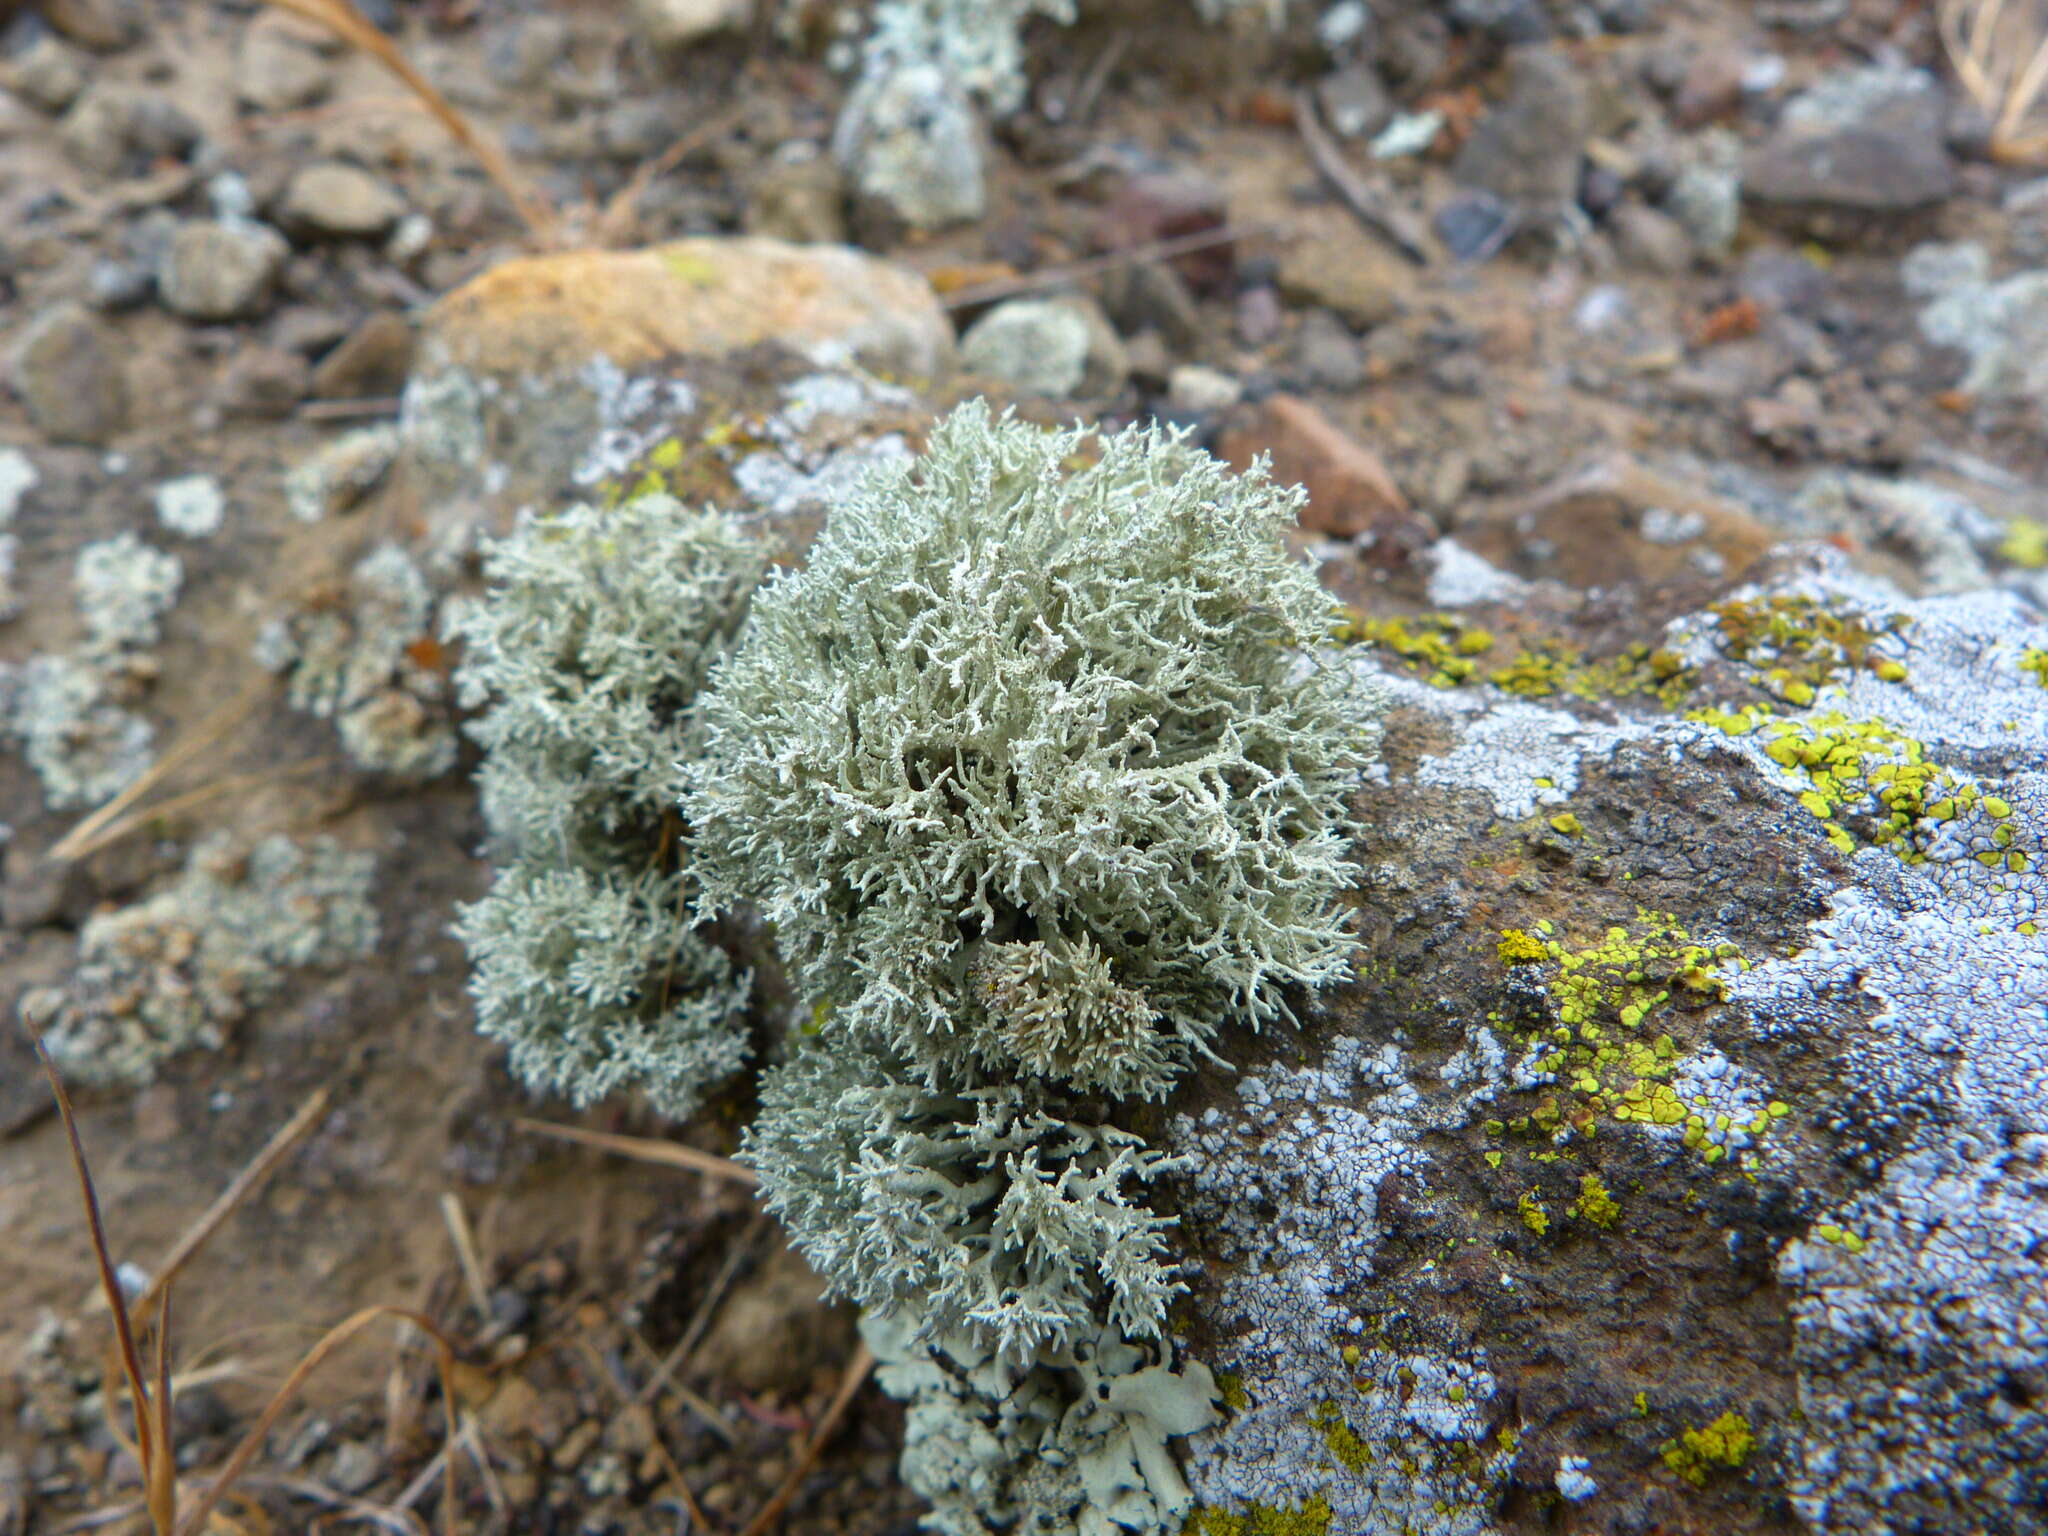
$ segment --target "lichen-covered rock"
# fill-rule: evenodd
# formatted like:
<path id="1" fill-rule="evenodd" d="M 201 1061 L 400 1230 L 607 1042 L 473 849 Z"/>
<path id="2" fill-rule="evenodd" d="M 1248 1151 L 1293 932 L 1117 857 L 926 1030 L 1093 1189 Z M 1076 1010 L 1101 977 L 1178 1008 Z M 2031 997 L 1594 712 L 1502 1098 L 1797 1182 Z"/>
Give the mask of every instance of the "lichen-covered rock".
<path id="1" fill-rule="evenodd" d="M 1234 1409 L 1188 1453 L 1198 1529 L 1471 1532 L 1532 1529 L 1547 1500 L 1597 1529 L 2038 1532 L 2048 1488 L 2048 1175 L 2048 876 L 2048 619 L 2011 593 L 1913 598 L 1819 558 L 1790 565 L 1606 661 L 1496 640 L 1509 588 L 1472 615 L 1361 624 L 1365 666 L 1398 692 L 1392 772 L 1367 792 L 1362 979 L 1312 1023 L 1307 1046 L 1189 1098 L 1170 1144 L 1191 1166 L 1181 1232 L 1202 1261 L 1193 1337 Z"/>

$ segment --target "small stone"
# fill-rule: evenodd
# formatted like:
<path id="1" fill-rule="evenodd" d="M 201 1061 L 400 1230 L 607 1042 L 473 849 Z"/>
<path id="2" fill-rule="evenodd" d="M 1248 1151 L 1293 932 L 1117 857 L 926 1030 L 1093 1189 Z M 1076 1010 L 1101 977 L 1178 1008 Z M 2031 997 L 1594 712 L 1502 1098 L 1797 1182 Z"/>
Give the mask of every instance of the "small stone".
<path id="1" fill-rule="evenodd" d="M 1414 282 L 1412 269 L 1392 252 L 1363 236 L 1348 233 L 1294 242 L 1283 258 L 1277 278 L 1281 293 L 1291 304 L 1331 310 L 1357 330 L 1369 330 L 1404 313 Z"/>
<path id="2" fill-rule="evenodd" d="M 156 278 L 164 306 L 187 318 L 205 321 L 222 321 L 257 316 L 267 305 L 275 282 L 290 249 L 278 232 L 262 224 L 191 220 L 180 225 L 172 239 Z"/>
<path id="3" fill-rule="evenodd" d="M 1103 304 L 1122 334 L 1133 334 L 1148 330 L 1157 331 L 1168 345 L 1185 353 L 1200 348 L 1204 333 L 1202 314 L 1190 288 L 1173 266 L 1162 262 L 1137 262 L 1125 264 L 1104 275 L 1102 282 Z"/>
<path id="4" fill-rule="evenodd" d="M 106 176 L 142 173 L 158 160 L 188 157 L 202 137 L 198 125 L 173 102 L 158 93 L 133 90 L 128 87 L 94 84 L 77 97 L 61 121 L 58 140 L 68 157 L 82 168 Z"/>
<path id="5" fill-rule="evenodd" d="M 1261 284 L 1245 290 L 1237 296 L 1233 325 L 1237 340 L 1246 347 L 1263 347 L 1279 336 L 1284 320 L 1279 292 L 1271 285 Z"/>
<path id="6" fill-rule="evenodd" d="M 1324 117 L 1338 137 L 1353 139 L 1369 137 L 1376 134 L 1393 119 L 1395 107 L 1376 71 L 1368 65 L 1360 63 L 1333 72 L 1318 83 L 1315 92 Z"/>
<path id="7" fill-rule="evenodd" d="M 372 398 L 399 394 L 410 372 L 414 353 L 414 335 L 411 325 L 400 314 L 381 310 L 371 315 L 319 363 L 312 376 L 312 394 L 323 399 Z"/>
<path id="8" fill-rule="evenodd" d="M 1630 202 L 1619 207 L 1611 214 L 1609 224 L 1617 252 L 1625 264 L 1636 269 L 1667 276 L 1680 275 L 1690 268 L 1693 257 L 1692 241 L 1684 226 L 1676 219 L 1658 210 Z"/>
<path id="9" fill-rule="evenodd" d="M 894 69 L 879 78 L 863 78 L 849 96 L 834 132 L 833 155 L 844 168 L 860 213 L 926 231 L 980 218 L 985 206 L 984 159 L 978 115 L 961 88 L 936 66 L 916 65 Z"/>
<path id="10" fill-rule="evenodd" d="M 315 105 L 330 93 L 334 80 L 333 66 L 307 38 L 267 16 L 258 16 L 243 32 L 235 67 L 235 91 L 240 102 L 261 112 L 281 112 Z"/>
<path id="11" fill-rule="evenodd" d="M 86 67 L 75 51 L 53 36 L 44 34 L 7 63 L 0 75 L 0 83 L 41 111 L 55 115 L 68 108 L 84 88 L 88 79 Z"/>
<path id="12" fill-rule="evenodd" d="M 1585 75 L 1562 51 L 1548 47 L 1524 47 L 1512 52 L 1509 92 L 1505 100 L 1481 120 L 1453 163 L 1453 176 L 1459 183 L 1532 211 L 1551 211 L 1571 205 L 1577 193 L 1581 155 L 1592 130 L 1592 98 Z"/>
<path id="13" fill-rule="evenodd" d="M 239 348 L 222 376 L 218 398 L 222 409 L 229 415 L 260 419 L 278 419 L 289 415 L 306 396 L 310 371 L 305 359 L 296 353 L 276 347 L 251 344 Z"/>
<path id="14" fill-rule="evenodd" d="M 98 52 L 110 52 L 124 48 L 134 41 L 143 23 L 143 7 L 134 0 L 43 0 L 38 9 L 52 28 L 79 46 Z"/>
<path id="15" fill-rule="evenodd" d="M 965 369 L 1000 381 L 1019 393 L 1054 398 L 1103 398 L 1121 387 L 1128 372 L 1128 361 L 1119 338 L 1097 305 L 1080 298 L 1018 298 L 996 306 L 972 326 L 961 340 L 961 359 Z"/>
<path id="16" fill-rule="evenodd" d="M 1174 368 L 1169 376 L 1167 397 L 1170 408 L 1200 416 L 1221 412 L 1234 406 L 1242 396 L 1243 386 L 1239 380 L 1216 369 L 1197 364 L 1188 364 Z"/>
<path id="17" fill-rule="evenodd" d="M 1220 183 L 1199 169 L 1175 168 L 1126 175 L 1109 197 L 1097 222 L 1096 241 L 1104 250 L 1128 250 L 1161 241 L 1222 230 L 1229 220 L 1228 200 Z M 1173 259 L 1169 266 L 1190 291 L 1203 294 L 1226 293 L 1237 270 L 1234 245 L 1220 240 L 1215 244 Z"/>
<path id="18" fill-rule="evenodd" d="M 1356 536 L 1383 519 L 1406 515 L 1408 502 L 1377 455 L 1348 436 L 1307 400 L 1277 393 L 1264 399 L 1247 418 L 1228 427 L 1219 439 L 1217 453 L 1242 471 L 1261 453 L 1270 454 L 1275 483 L 1304 485 L 1309 497 L 1300 514 L 1302 528 L 1342 539 Z"/>
<path id="19" fill-rule="evenodd" d="M 14 358 L 14 384 L 32 422 L 53 442 L 103 445 L 126 424 L 128 400 L 118 341 L 83 305 L 66 301 L 46 311 L 32 323 L 18 345 Z"/>
<path id="20" fill-rule="evenodd" d="M 1317 309 L 1307 312 L 1294 339 L 1294 367 L 1304 386 L 1340 392 L 1354 389 L 1363 383 L 1367 372 L 1364 351 L 1355 335 L 1329 310 Z"/>
<path id="21" fill-rule="evenodd" d="M 507 16 L 487 33 L 484 45 L 484 66 L 494 83 L 509 91 L 523 91 L 546 86 L 557 77 L 573 48 L 574 36 L 565 17 L 542 14 L 530 16 Z"/>
<path id="22" fill-rule="evenodd" d="M 1435 231 L 1453 257 L 1463 261 L 1482 261 L 1497 253 L 1513 235 L 1521 223 L 1519 214 L 1511 204 L 1488 192 L 1474 191 L 1454 196 L 1437 209 L 1432 221 Z"/>
<path id="23" fill-rule="evenodd" d="M 279 222 L 289 228 L 332 238 L 376 238 L 392 228 L 407 210 L 404 199 L 385 182 L 355 166 L 340 162 L 325 162 L 303 167 L 292 176 L 277 212 Z"/>
<path id="24" fill-rule="evenodd" d="M 751 16 L 751 0 L 631 0 L 630 13 L 638 34 L 659 51 L 670 52 L 683 49 L 712 34 L 741 27 Z"/>
<path id="25" fill-rule="evenodd" d="M 103 258 L 95 261 L 87 276 L 87 300 L 94 308 L 110 313 L 126 312 L 147 303 L 153 293 L 154 277 L 150 268 L 138 263 Z"/>
<path id="26" fill-rule="evenodd" d="M 1682 128 L 1690 131 L 1731 115 L 1740 107 L 1744 92 L 1745 56 L 1740 49 L 1726 46 L 1701 49 L 1692 57 L 1676 91 L 1672 111 L 1674 121 Z"/>
<path id="27" fill-rule="evenodd" d="M 844 176 L 837 163 L 816 144 L 799 140 L 782 145 L 766 162 L 749 189 L 742 223 L 746 233 L 803 244 L 839 244 L 846 239 L 844 204 L 846 192 Z"/>
<path id="28" fill-rule="evenodd" d="M 1956 188 L 1956 168 L 1943 146 L 1945 106 L 1940 85 L 1924 71 L 1877 65 L 1837 71 L 1789 102 L 1774 132 L 1742 159 L 1743 197 L 1752 204 L 1800 215 L 1802 224 L 1830 213 L 1883 217 L 1931 207 L 1949 198 Z"/>

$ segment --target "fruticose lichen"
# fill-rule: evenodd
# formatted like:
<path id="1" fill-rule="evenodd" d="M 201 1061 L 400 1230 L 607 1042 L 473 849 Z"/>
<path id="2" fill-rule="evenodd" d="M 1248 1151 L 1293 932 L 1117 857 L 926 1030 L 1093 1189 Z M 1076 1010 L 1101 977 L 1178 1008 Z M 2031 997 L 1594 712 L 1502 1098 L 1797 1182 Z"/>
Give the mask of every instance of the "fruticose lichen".
<path id="1" fill-rule="evenodd" d="M 748 977 L 700 933 L 675 807 L 681 762 L 701 748 L 699 686 L 738 630 L 767 558 L 729 519 L 648 494 L 603 511 L 583 504 L 526 523 L 486 552 L 487 596 L 457 613 L 448 630 L 466 649 L 456 677 L 464 704 L 487 707 L 469 729 L 486 753 L 477 778 L 498 868 L 489 894 L 463 911 L 458 930 L 470 949 L 479 1028 L 509 1045 L 513 1071 L 532 1088 L 564 1092 L 581 1105 L 623 1086 L 641 1087 L 666 1114 L 685 1116 L 745 1059 Z"/>
<path id="2" fill-rule="evenodd" d="M 1254 1027 L 1293 1018 L 1289 990 L 1331 982 L 1346 970 L 1347 794 L 1377 735 L 1376 700 L 1316 661 L 1335 611 L 1279 540 L 1297 499 L 1152 430 L 1089 438 L 995 418 L 978 402 L 941 423 L 914 465 L 881 467 L 832 516 L 801 571 L 781 574 L 757 595 L 744 643 L 716 674 L 684 803 L 707 901 L 765 915 L 816 1027 L 791 1061 L 770 1073 L 746 1148 L 796 1243 L 833 1288 L 864 1303 L 888 1387 L 913 1401 L 904 1470 L 949 1536 L 1005 1529 L 1159 1532 L 1176 1528 L 1193 1506 L 1164 1442 L 1216 1422 L 1215 1381 L 1196 1363 L 1174 1364 L 1166 1307 L 1182 1286 L 1144 1189 L 1177 1166 L 1108 1119 L 1109 1100 L 1160 1097 L 1229 1022 Z"/>
<path id="3" fill-rule="evenodd" d="M 226 835 L 196 846 L 180 876 L 166 888 L 130 906 L 92 916 L 79 936 L 77 965 L 66 986 L 33 992 L 21 1002 L 66 1076 L 83 1083 L 138 1086 L 151 1080 L 165 1060 L 191 1048 L 220 1048 L 232 1027 L 281 990 L 291 970 L 335 967 L 369 952 L 377 939 L 377 917 L 369 898 L 372 860 L 322 839 L 304 847 L 282 836 L 270 837 L 244 852 Z"/>

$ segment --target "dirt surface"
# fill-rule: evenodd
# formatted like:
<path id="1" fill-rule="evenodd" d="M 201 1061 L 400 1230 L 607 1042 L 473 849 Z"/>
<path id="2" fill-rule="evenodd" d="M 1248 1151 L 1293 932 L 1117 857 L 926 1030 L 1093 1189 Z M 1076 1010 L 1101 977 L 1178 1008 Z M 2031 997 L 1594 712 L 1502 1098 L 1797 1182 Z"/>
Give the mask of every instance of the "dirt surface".
<path id="1" fill-rule="evenodd" d="M 387 0 L 368 9 L 464 113 L 501 138 L 575 241 L 631 246 L 696 233 L 855 240 L 928 276 L 966 329 L 1000 292 L 1062 287 L 1093 296 L 1121 337 L 1122 367 L 1095 399 L 1034 404 L 1040 413 L 1178 420 L 1233 457 L 1264 451 L 1317 492 L 1303 530 L 1341 594 L 1374 613 L 1431 607 L 1422 551 L 1446 534 L 1538 587 L 1519 607 L 1549 632 L 1642 641 L 1787 533 L 1829 538 L 1912 586 L 1935 580 L 1918 530 L 1857 512 L 1798 512 L 1794 495 L 1820 469 L 1862 472 L 1967 494 L 1989 530 L 1960 537 L 1994 574 L 2024 566 L 2048 452 L 2041 398 L 1960 394 L 1964 357 L 1924 337 L 1900 270 L 1907 243 L 1976 240 L 2000 275 L 2041 261 L 2048 234 L 2012 210 L 2026 170 L 1992 163 L 1942 65 L 1928 7 L 1858 0 L 1811 17 L 1719 0 L 1674 0 L 1606 30 L 1526 7 L 1578 93 L 1556 142 L 1503 31 L 1393 5 L 1369 62 L 1332 60 L 1308 27 L 1197 29 L 1178 0 L 1109 7 L 1070 30 L 1032 27 L 1032 103 L 994 130 L 984 218 L 911 236 L 784 145 L 826 143 L 847 83 L 825 60 L 829 6 L 659 53 L 624 4 Z M 352 769 L 330 723 L 289 707 L 250 649 L 280 609 L 313 609 L 378 541 L 423 542 L 437 510 L 396 492 L 309 524 L 287 512 L 286 474 L 351 430 L 395 419 L 415 320 L 440 296 L 535 242 L 474 161 L 377 64 L 259 6 L 71 0 L 9 7 L 0 52 L 0 342 L 14 379 L 0 433 L 35 469 L 8 526 L 20 615 L 0 625 L 0 663 L 78 646 L 71 568 L 83 546 L 130 529 L 182 560 L 183 588 L 135 684 L 159 751 L 193 742 L 195 753 L 81 858 L 58 846 L 92 806 L 52 809 L 21 752 L 0 749 L 0 1004 L 66 980 L 86 920 L 162 886 L 203 834 L 326 836 L 373 857 L 381 936 L 371 958 L 336 972 L 295 972 L 215 1050 L 183 1054 L 143 1089 L 82 1094 L 80 1119 L 116 1258 L 147 1272 L 316 1089 L 330 1103 L 282 1170 L 228 1219 L 175 1289 L 181 1466 L 203 1478 L 324 1328 L 375 1303 L 424 1309 L 463 1345 L 458 1405 L 473 1426 L 453 1460 L 468 1530 L 642 1532 L 689 1529 L 677 1475 L 718 1530 L 738 1530 L 782 1481 L 856 1355 L 850 1313 L 826 1307 L 741 1184 L 547 1141 L 514 1124 L 524 1114 L 733 1151 L 739 1106 L 676 1133 L 627 1103 L 581 1116 L 527 1099 L 473 1029 L 450 912 L 482 889 L 481 825 L 464 769 L 412 786 Z M 104 1324 L 64 1143 L 24 1045 L 0 1040 L 0 1532 L 139 1528 L 133 1462 L 105 1427 L 95 1394 Z M 1751 203 L 1728 250 L 1705 246 L 1668 208 L 1707 135 L 1767 150 L 1789 99 L 1830 75 L 1893 56 L 1937 72 L 1953 159 L 1942 195 L 1906 210 Z M 430 1519 L 443 1464 L 431 1351 L 385 1330 L 343 1352 L 276 1423 L 234 1518 L 243 1531 Z M 1375 72 L 1393 107 L 1444 116 L 1427 153 L 1376 164 L 1359 138 L 1336 140 L 1339 160 L 1433 232 L 1424 263 L 1405 258 L 1339 199 L 1296 126 L 1301 92 L 1331 104 L 1345 69 Z M 894 1479 L 901 1413 L 869 1385 L 787 1513 L 791 1532 L 903 1531 L 918 1507 Z M 209 315 L 160 276 L 181 225 L 220 217 L 280 230 L 274 275 Z M 1520 229 L 1496 255 L 1461 262 L 1442 246 L 1461 201 L 1489 182 Z M 219 481 L 226 522 L 205 539 L 165 531 L 152 507 L 157 486 L 196 473 Z M 1190 255 L 1056 278 L 1106 251 L 1218 227 L 1233 235 Z M 332 161 L 371 183 L 305 187 L 298 173 Z"/>

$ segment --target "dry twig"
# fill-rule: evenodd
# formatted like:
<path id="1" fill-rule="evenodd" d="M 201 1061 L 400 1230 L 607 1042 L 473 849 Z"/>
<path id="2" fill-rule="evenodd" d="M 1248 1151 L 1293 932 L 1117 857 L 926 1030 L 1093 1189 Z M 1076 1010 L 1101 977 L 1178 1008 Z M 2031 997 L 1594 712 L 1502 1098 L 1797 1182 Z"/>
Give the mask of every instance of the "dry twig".
<path id="1" fill-rule="evenodd" d="M 554 209 L 519 173 L 496 140 L 478 128 L 423 77 L 391 39 L 360 13 L 351 0 L 266 0 L 271 5 L 323 27 L 375 59 L 417 95 L 426 109 L 478 162 L 486 174 L 512 204 L 538 244 L 549 248 L 557 243 L 558 221 Z"/>
<path id="2" fill-rule="evenodd" d="M 520 1117 L 513 1120 L 516 1127 L 530 1133 L 579 1143 L 642 1161 L 686 1169 L 751 1187 L 759 1183 L 752 1171 L 733 1161 L 673 1142 L 599 1132 Z"/>
<path id="3" fill-rule="evenodd" d="M 1347 163 L 1338 144 L 1321 125 L 1311 98 L 1304 92 L 1295 97 L 1295 127 L 1319 173 L 1360 221 L 1394 245 L 1407 258 L 1420 266 L 1430 263 L 1433 242 L 1420 219 L 1398 203 L 1389 185 L 1369 179 Z"/>

